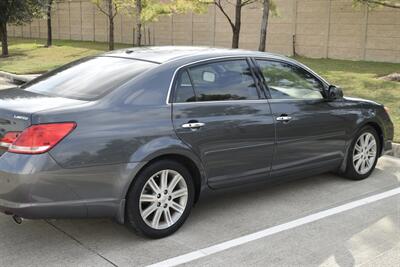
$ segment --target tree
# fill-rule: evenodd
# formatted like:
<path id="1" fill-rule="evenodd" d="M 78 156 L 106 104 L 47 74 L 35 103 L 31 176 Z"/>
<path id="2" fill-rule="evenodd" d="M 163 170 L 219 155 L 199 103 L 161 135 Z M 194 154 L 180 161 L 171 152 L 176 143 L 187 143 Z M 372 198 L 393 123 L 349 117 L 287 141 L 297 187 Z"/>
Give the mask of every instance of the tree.
<path id="1" fill-rule="evenodd" d="M 232 48 L 238 48 L 239 46 L 239 42 L 241 26 L 242 9 L 243 7 L 254 3 L 258 1 L 256 0 L 235 0 L 235 3 L 232 3 L 228 2 L 228 4 L 233 5 L 235 10 L 234 15 L 235 19 L 233 20 L 228 14 L 226 10 L 226 7 L 222 4 L 221 0 L 214 0 L 214 3 L 219 9 L 226 18 L 232 30 Z"/>
<path id="2" fill-rule="evenodd" d="M 141 46 L 141 41 L 142 37 L 141 33 L 142 23 L 142 17 L 141 19 L 142 11 L 142 0 L 136 0 L 135 17 L 136 22 L 135 27 L 135 34 L 136 32 L 135 38 L 135 42 L 137 46 Z"/>
<path id="3" fill-rule="evenodd" d="M 121 6 L 124 6 L 124 10 L 129 10 L 128 14 L 135 17 L 135 45 L 140 46 L 142 42 L 142 37 L 141 30 L 144 25 L 149 22 L 156 21 L 162 15 L 168 15 L 185 13 L 189 11 L 192 11 L 196 13 L 200 13 L 206 11 L 206 8 L 209 3 L 208 0 L 172 0 L 168 1 L 156 0 L 121 0 L 122 4 Z"/>
<path id="4" fill-rule="evenodd" d="M 135 32 L 135 36 L 134 45 L 141 46 L 142 40 L 142 26 L 147 22 L 155 20 L 159 15 L 166 14 L 170 14 L 169 9 L 169 3 L 161 3 L 161 1 L 153 0 L 122 0 L 122 5 L 129 15 L 135 18 L 135 24 L 134 28 Z"/>
<path id="5" fill-rule="evenodd" d="M 0 0 L 0 37 L 2 45 L 2 52 L 1 56 L 6 58 L 9 54 L 8 47 L 7 24 L 20 24 L 30 22 L 32 18 L 40 14 L 41 4 L 40 0 Z"/>
<path id="6" fill-rule="evenodd" d="M 233 5 L 235 10 L 234 15 L 235 19 L 231 18 L 228 14 L 226 10 L 226 6 L 222 4 L 222 0 L 214 0 L 213 4 L 214 3 L 219 9 L 228 21 L 232 29 L 232 48 L 239 48 L 239 42 L 241 26 L 242 8 L 248 5 L 258 2 L 263 1 L 263 16 L 261 25 L 259 51 L 265 51 L 266 35 L 267 33 L 268 19 L 270 12 L 276 12 L 276 6 L 272 0 L 234 0 L 237 2 L 232 3 L 226 0 L 227 4 Z"/>
<path id="7" fill-rule="evenodd" d="M 277 10 L 275 3 L 271 0 L 263 0 L 263 12 L 261 24 L 260 37 L 259 47 L 258 50 L 261 51 L 265 51 L 266 47 L 267 33 L 269 14 L 272 13 L 276 14 Z"/>
<path id="8" fill-rule="evenodd" d="M 395 8 L 400 9 L 400 0 L 355 0 L 353 1 L 357 4 L 365 4 L 372 7 L 379 6 L 383 6 L 391 8 Z"/>
<path id="9" fill-rule="evenodd" d="M 114 19 L 118 12 L 120 1 L 116 0 L 92 0 L 97 7 L 101 12 L 107 16 L 109 23 L 109 40 L 108 38 L 109 46 L 109 50 L 114 50 Z"/>
<path id="10" fill-rule="evenodd" d="M 47 42 L 46 47 L 48 47 L 52 46 L 52 23 L 51 16 L 52 6 L 54 1 L 52 0 L 46 0 L 44 6 L 46 18 L 47 24 Z"/>

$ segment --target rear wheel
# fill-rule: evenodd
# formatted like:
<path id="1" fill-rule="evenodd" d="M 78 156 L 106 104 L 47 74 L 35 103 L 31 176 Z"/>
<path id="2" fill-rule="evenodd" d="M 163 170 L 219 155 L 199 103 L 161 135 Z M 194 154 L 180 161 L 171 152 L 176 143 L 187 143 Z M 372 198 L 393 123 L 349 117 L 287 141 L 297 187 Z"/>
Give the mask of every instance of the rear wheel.
<path id="1" fill-rule="evenodd" d="M 126 220 L 127 224 L 132 227 L 140 233 L 151 238 L 161 238 L 169 235 L 175 232 L 184 223 L 190 212 L 193 205 L 194 197 L 194 187 L 192 179 L 187 169 L 182 165 L 174 161 L 166 160 L 161 160 L 150 165 L 139 174 L 129 192 L 127 197 Z"/>
<path id="2" fill-rule="evenodd" d="M 366 126 L 360 130 L 354 139 L 348 152 L 347 159 L 347 164 L 344 176 L 349 179 L 358 180 L 364 179 L 370 176 L 376 165 L 378 158 L 380 146 L 379 139 L 375 129 L 369 126 Z"/>

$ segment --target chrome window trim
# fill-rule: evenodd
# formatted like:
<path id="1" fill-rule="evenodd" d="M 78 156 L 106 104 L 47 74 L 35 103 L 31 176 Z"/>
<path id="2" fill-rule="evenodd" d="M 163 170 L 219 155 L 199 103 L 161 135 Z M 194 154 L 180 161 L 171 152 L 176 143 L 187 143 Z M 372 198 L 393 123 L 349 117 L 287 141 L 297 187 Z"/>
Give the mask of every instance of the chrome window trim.
<path id="1" fill-rule="evenodd" d="M 182 102 L 172 103 L 175 105 L 179 105 L 198 104 L 206 104 L 221 103 L 219 104 L 228 103 L 226 104 L 233 103 L 255 103 L 253 102 L 260 103 L 268 103 L 268 99 L 248 99 L 246 100 L 226 100 L 208 101 L 200 101 L 186 102 Z"/>
<path id="2" fill-rule="evenodd" d="M 251 58 L 257 61 L 257 59 L 262 60 L 267 60 L 278 61 L 297 66 L 298 67 L 311 74 L 325 86 L 331 85 L 326 80 L 309 68 L 303 64 L 299 62 L 293 62 L 289 60 L 285 60 L 284 58 L 279 58 L 256 55 L 255 56 L 249 55 L 233 55 L 231 56 L 223 56 L 204 59 L 188 63 L 183 65 L 176 68 L 171 79 L 166 99 L 166 104 L 168 105 L 175 104 L 173 105 L 180 104 L 203 103 L 208 103 L 212 102 L 216 103 L 237 102 L 260 101 L 272 100 L 274 99 L 268 99 L 246 100 L 231 100 L 209 101 L 205 101 L 176 103 L 170 102 L 170 99 L 173 85 L 177 74 L 182 68 L 199 63 L 216 60 L 223 59 L 246 59 Z M 318 100 L 322 99 L 297 99 L 294 101 L 303 101 Z M 295 100 L 293 99 L 278 99 L 281 100 Z M 186 57 L 191 57 L 190 55 Z"/>
<path id="3" fill-rule="evenodd" d="M 258 57 L 253 57 L 255 61 L 256 64 L 257 62 L 257 60 L 261 60 L 274 61 L 281 62 L 298 67 L 304 71 L 310 74 L 316 79 L 322 83 L 323 87 L 325 87 L 330 85 L 331 84 L 322 77 L 316 73 L 311 69 L 305 65 L 300 62 L 294 62 L 282 59 L 276 58 L 261 57 L 257 56 Z"/>
<path id="4" fill-rule="evenodd" d="M 292 101 L 295 102 L 302 101 L 306 101 L 311 102 L 309 101 L 318 102 L 322 102 L 326 99 L 324 98 L 317 98 L 319 99 L 313 98 L 296 99 L 284 98 L 286 99 L 276 99 L 278 98 L 273 99 L 269 98 L 271 99 L 268 99 L 269 103 L 284 102 L 288 102 Z"/>
<path id="5" fill-rule="evenodd" d="M 257 60 L 259 60 L 272 61 L 285 63 L 290 65 L 295 66 L 310 74 L 311 75 L 322 84 L 325 90 L 327 88 L 326 87 L 330 85 L 327 81 L 312 70 L 300 62 L 295 62 L 289 61 L 282 59 L 269 58 L 265 57 L 259 57 L 259 56 L 253 58 L 258 68 L 260 68 L 258 65 Z M 321 98 L 306 98 L 302 99 L 298 98 L 275 98 L 275 99 L 271 97 L 268 99 L 272 102 L 270 103 L 279 102 L 273 100 L 294 101 L 312 101 L 325 100 L 326 98 L 323 93 Z M 269 90 L 268 86 L 265 90 Z"/>
<path id="6" fill-rule="evenodd" d="M 172 87 L 174 83 L 176 76 L 177 73 L 183 68 L 199 63 L 216 60 L 223 59 L 238 59 L 247 60 L 248 58 L 252 58 L 252 56 L 248 55 L 234 55 L 230 56 L 224 56 L 209 58 L 191 62 L 180 66 L 176 68 L 174 72 L 170 83 L 169 88 L 166 99 L 166 104 L 169 105 L 173 103 L 174 104 L 179 104 L 177 103 L 170 102 Z M 191 102 L 187 102 L 187 103 L 212 102 L 219 102 L 236 101 L 234 102 L 241 101 L 249 101 L 247 100 L 225 100 L 227 101 L 221 100 L 223 101 L 205 101 Z M 257 101 L 261 99 L 256 99 L 258 100 L 249 100 L 252 101 Z M 260 100 L 264 100 L 266 99 L 262 99 Z"/>

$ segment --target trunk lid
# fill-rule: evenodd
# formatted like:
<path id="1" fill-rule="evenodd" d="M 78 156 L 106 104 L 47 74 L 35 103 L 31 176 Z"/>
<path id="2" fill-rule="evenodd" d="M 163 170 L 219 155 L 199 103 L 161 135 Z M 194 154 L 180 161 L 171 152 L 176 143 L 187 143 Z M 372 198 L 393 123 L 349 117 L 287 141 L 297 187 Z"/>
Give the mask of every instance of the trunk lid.
<path id="1" fill-rule="evenodd" d="M 78 104 L 85 103 L 86 101 L 57 97 L 48 96 L 23 90 L 18 88 L 13 88 L 0 91 L 0 139 L 8 132 L 21 132 L 32 124 L 32 114 L 41 111 Z M 0 156 L 7 150 L 5 149 L 0 149 Z"/>

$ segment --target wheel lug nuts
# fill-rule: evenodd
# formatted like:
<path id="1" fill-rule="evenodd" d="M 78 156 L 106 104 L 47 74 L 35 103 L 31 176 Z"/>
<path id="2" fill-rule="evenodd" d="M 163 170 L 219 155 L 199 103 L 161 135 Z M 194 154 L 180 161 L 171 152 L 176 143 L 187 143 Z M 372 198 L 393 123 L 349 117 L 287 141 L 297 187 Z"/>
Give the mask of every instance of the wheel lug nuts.
<path id="1" fill-rule="evenodd" d="M 157 198 L 160 198 L 161 196 L 161 194 L 157 194 Z"/>
<path id="2" fill-rule="evenodd" d="M 160 207 L 161 205 L 161 203 L 157 203 L 157 207 Z"/>
<path id="3" fill-rule="evenodd" d="M 167 194 L 169 192 L 166 190 L 165 189 L 164 194 Z"/>
<path id="4" fill-rule="evenodd" d="M 169 195 L 168 200 L 171 200 L 173 198 L 170 196 Z"/>
<path id="5" fill-rule="evenodd" d="M 164 204 L 164 208 L 167 208 L 167 204 Z"/>

